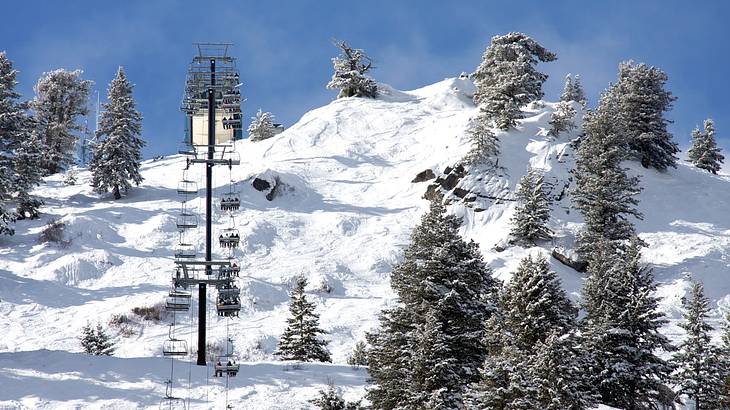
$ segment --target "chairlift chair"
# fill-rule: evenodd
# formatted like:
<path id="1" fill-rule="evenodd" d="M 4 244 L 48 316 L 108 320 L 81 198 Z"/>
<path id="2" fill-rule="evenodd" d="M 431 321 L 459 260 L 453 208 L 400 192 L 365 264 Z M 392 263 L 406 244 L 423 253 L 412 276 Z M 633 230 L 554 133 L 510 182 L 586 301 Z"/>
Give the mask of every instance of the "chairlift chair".
<path id="1" fill-rule="evenodd" d="M 172 337 L 171 332 L 169 337 L 170 338 L 163 343 L 163 356 L 171 357 L 178 356 L 184 356 L 188 354 L 186 341 L 180 339 L 176 339 Z M 172 328 L 172 324 L 170 327 Z"/>
<path id="2" fill-rule="evenodd" d="M 192 296 L 192 292 L 189 290 L 184 289 L 179 287 L 173 287 L 173 289 L 169 291 L 169 295 L 170 297 L 181 298 L 185 298 L 190 299 Z"/>
<path id="3" fill-rule="evenodd" d="M 240 199 L 237 192 L 232 192 L 223 196 L 220 202 L 220 206 L 221 210 L 226 211 L 234 211 L 240 209 Z"/>
<path id="4" fill-rule="evenodd" d="M 179 230 L 190 229 L 196 228 L 198 225 L 198 219 L 196 215 L 192 213 L 183 211 L 177 218 L 176 225 Z"/>
<path id="5" fill-rule="evenodd" d="M 185 400 L 182 398 L 172 396 L 172 381 L 168 379 L 165 383 L 166 385 L 166 389 L 165 396 L 160 403 L 159 410 L 185 410 Z"/>
<path id="6" fill-rule="evenodd" d="M 217 311 L 219 316 L 230 317 L 237 317 L 241 308 L 240 297 L 229 296 L 225 296 L 219 292 L 216 305 Z"/>
<path id="7" fill-rule="evenodd" d="M 215 372 L 213 377 L 221 377 L 225 374 L 231 377 L 235 377 L 241 367 L 238 361 L 238 357 L 233 355 L 223 355 L 218 357 L 214 367 Z"/>
<path id="8" fill-rule="evenodd" d="M 180 243 L 176 248 L 174 254 L 175 259 L 192 259 L 196 257 L 196 252 L 195 247 L 191 244 L 184 243 Z"/>
<path id="9" fill-rule="evenodd" d="M 179 182 L 177 190 L 178 194 L 185 195 L 198 194 L 198 187 L 196 181 L 187 180 L 183 180 Z"/>
<path id="10" fill-rule="evenodd" d="M 240 265 L 237 259 L 233 258 L 229 258 L 230 260 L 230 265 L 221 265 L 219 268 L 219 275 L 221 278 L 225 278 L 238 277 L 240 273 Z"/>
<path id="11" fill-rule="evenodd" d="M 182 297 L 174 296 L 170 295 L 166 300 L 166 304 L 165 306 L 167 311 L 188 311 L 190 307 L 191 301 L 191 297 Z"/>
<path id="12" fill-rule="evenodd" d="M 237 229 L 233 228 L 224 228 L 219 237 L 219 243 L 221 247 L 226 248 L 234 248 L 238 246 L 240 242 L 240 235 Z"/>

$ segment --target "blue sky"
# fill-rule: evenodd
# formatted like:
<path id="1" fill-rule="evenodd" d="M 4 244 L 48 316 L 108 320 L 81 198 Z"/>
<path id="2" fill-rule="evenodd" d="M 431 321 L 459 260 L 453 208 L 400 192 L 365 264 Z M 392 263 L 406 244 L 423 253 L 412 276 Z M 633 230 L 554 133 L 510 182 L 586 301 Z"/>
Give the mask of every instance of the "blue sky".
<path id="1" fill-rule="evenodd" d="M 0 32 L 0 50 L 6 50 L 20 72 L 20 90 L 26 98 L 32 97 L 32 86 L 41 73 L 57 68 L 84 69 L 86 78 L 94 80 L 104 99 L 107 85 L 120 64 L 124 66 L 130 79 L 136 84 L 135 95 L 144 118 L 143 133 L 148 143 L 145 157 L 175 152 L 182 138 L 183 116 L 178 109 L 187 65 L 193 53 L 193 41 L 232 41 L 244 84 L 244 115 L 248 119 L 259 107 L 272 112 L 287 126 L 297 121 L 303 114 L 334 99 L 336 92 L 324 89 L 332 72 L 330 59 L 338 52 L 329 42 L 336 37 L 366 50 L 376 62 L 372 76 L 399 89 L 417 88 L 476 68 L 491 37 L 511 31 L 524 31 L 559 56 L 556 62 L 541 64 L 540 69 L 551 76 L 545 85 L 546 100 L 557 100 L 566 73 L 580 73 L 592 105 L 608 83 L 616 78 L 618 62 L 628 59 L 659 66 L 669 74 L 669 89 L 679 98 L 668 117 L 676 122 L 670 127 L 683 149 L 688 145 L 690 131 L 706 117 L 714 117 L 721 145 L 730 150 L 730 24 L 730 1 L 681 2 L 677 1 L 534 1 L 506 2 L 484 1 L 293 1 L 174 1 L 47 1 L 13 1 L 6 5 Z"/>

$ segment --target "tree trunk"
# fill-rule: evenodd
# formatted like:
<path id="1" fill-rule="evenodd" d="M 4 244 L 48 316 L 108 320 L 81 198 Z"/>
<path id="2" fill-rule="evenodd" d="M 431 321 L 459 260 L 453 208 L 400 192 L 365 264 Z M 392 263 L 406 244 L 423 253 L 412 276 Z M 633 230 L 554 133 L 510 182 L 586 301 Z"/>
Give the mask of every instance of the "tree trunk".
<path id="1" fill-rule="evenodd" d="M 121 198 L 121 194 L 120 192 L 119 185 L 114 185 L 113 193 L 114 195 L 114 199 L 118 200 L 119 199 Z"/>

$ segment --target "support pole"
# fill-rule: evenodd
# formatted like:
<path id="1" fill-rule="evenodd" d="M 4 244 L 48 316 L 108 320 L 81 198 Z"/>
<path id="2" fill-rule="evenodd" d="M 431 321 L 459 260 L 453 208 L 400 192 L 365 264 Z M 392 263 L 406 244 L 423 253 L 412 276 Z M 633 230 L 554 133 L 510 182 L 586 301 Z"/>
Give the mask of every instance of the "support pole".
<path id="1" fill-rule="evenodd" d="M 204 283 L 199 283 L 199 318 L 198 341 L 198 350 L 197 365 L 206 366 L 206 295 L 207 285 Z M 210 59 L 211 83 L 211 87 L 208 91 L 208 151 L 207 156 L 208 160 L 214 159 L 215 145 L 215 86 L 215 59 Z M 212 195 L 213 163 L 209 161 L 206 165 L 206 253 L 205 260 L 209 263 L 212 259 Z M 206 266 L 206 275 L 212 275 L 212 270 L 211 266 Z"/>

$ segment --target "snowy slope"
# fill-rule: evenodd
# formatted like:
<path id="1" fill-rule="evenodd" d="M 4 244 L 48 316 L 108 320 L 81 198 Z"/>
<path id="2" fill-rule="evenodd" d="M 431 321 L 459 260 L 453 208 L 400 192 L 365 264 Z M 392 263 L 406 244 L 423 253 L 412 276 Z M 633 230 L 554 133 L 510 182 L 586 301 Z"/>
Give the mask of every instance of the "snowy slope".
<path id="1" fill-rule="evenodd" d="M 379 100 L 354 99 L 338 100 L 304 115 L 298 123 L 272 139 L 255 143 L 240 141 L 236 148 L 243 161 L 237 169 L 216 168 L 217 195 L 227 191 L 230 177 L 238 183 L 243 207 L 236 217 L 241 233 L 243 311 L 239 319 L 219 319 L 210 303 L 208 340 L 220 345 L 229 333 L 244 364 L 238 377 L 230 379 L 229 401 L 239 408 L 301 408 L 329 378 L 342 388 L 347 399 L 357 399 L 364 393 L 366 372 L 344 365 L 352 346 L 377 324 L 377 313 L 392 300 L 388 277 L 427 203 L 422 197 L 429 182 L 411 183 L 417 173 L 430 168 L 438 175 L 469 151 L 463 130 L 476 110 L 471 101 L 472 86 L 467 80 L 449 79 L 414 91 L 402 92 L 385 86 Z M 111 316 L 162 301 L 168 289 L 177 234 L 174 223 L 179 204 L 175 189 L 185 163 L 181 156 L 172 156 L 143 164 L 144 184 L 119 202 L 91 193 L 88 172 L 81 171 L 78 186 L 63 186 L 61 176 L 49 178 L 35 193 L 47 200 L 41 220 L 18 222 L 15 237 L 0 237 L 0 332 L 6 336 L 0 339 L 0 405 L 23 408 L 92 407 L 156 407 L 165 391 L 164 381 L 170 377 L 170 361 L 161 356 L 161 345 L 168 335 L 166 323 L 144 322 L 131 337 L 116 335 L 117 353 L 111 359 L 82 356 L 76 336 L 87 320 L 106 322 Z M 730 220 L 723 211 L 730 205 L 730 182 L 726 176 L 713 176 L 684 165 L 663 174 L 627 163 L 642 179 L 641 209 L 646 217 L 636 225 L 649 246 L 644 253 L 646 261 L 655 265 L 664 309 L 672 320 L 679 317 L 678 305 L 688 286 L 686 271 L 705 282 L 711 302 L 725 306 L 730 302 L 730 280 L 726 275 L 730 253 Z M 502 134 L 501 168 L 490 174 L 472 173 L 461 180 L 458 187 L 482 196 L 472 203 L 452 202 L 451 211 L 464 217 L 463 236 L 476 240 L 499 278 L 507 280 L 521 257 L 530 252 L 548 252 L 553 244 L 531 250 L 513 246 L 499 253 L 493 246 L 504 243 L 514 206 L 514 187 L 528 165 L 544 169 L 556 197 L 571 181 L 573 133 L 556 139 L 545 136 L 553 103 L 532 104 L 518 130 Z M 291 279 L 302 273 L 310 279 L 309 295 L 320 307 L 322 326 L 328 331 L 334 364 L 308 364 L 297 370 L 273 360 L 271 354 L 284 327 Z M 225 403 L 224 384 L 207 376 L 211 371 L 180 361 L 175 364 L 175 395 L 190 398 L 193 408 L 223 408 Z M 582 219 L 566 195 L 554 205 L 552 225 L 557 235 L 554 245 L 570 247 Z M 68 247 L 38 243 L 38 234 L 51 218 L 67 223 Z M 583 276 L 551 260 L 569 292 L 577 297 Z M 270 201 L 250 184 L 254 177 L 280 183 L 279 195 Z M 194 317 L 178 315 L 177 335 L 194 343 Z M 202 167 L 196 167 L 187 176 L 202 183 Z M 675 338 L 681 334 L 672 322 L 665 329 Z M 228 219 L 223 215 L 215 215 L 221 227 Z M 201 244 L 204 232 L 197 230 L 196 243 Z M 202 199 L 193 203 L 202 211 Z"/>

